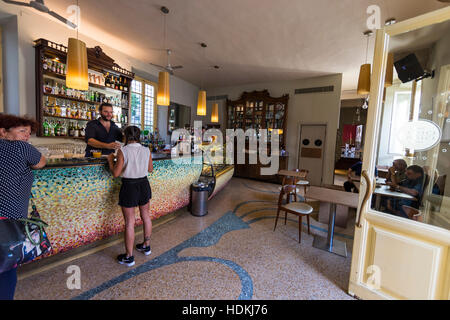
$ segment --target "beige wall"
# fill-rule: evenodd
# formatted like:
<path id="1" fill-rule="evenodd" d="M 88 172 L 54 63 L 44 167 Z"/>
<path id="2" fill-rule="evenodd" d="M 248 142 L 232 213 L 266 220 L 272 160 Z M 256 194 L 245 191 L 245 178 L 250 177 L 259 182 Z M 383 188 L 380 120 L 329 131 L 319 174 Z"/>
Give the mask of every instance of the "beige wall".
<path id="1" fill-rule="evenodd" d="M 230 100 L 235 100 L 239 98 L 244 91 L 262 90 L 267 89 L 271 96 L 279 97 L 285 94 L 289 94 L 289 99 L 287 123 L 287 137 L 286 146 L 290 156 L 289 161 L 289 169 L 293 169 L 297 167 L 298 159 L 298 135 L 300 123 L 325 123 L 328 125 L 327 130 L 325 154 L 324 175 L 324 183 L 329 184 L 333 184 L 334 168 L 334 159 L 336 140 L 336 136 L 339 122 L 341 93 L 342 74 L 334 74 L 336 75 L 325 76 L 293 81 L 251 84 L 233 87 L 216 88 L 208 90 L 208 95 L 228 95 Z M 334 86 L 334 92 L 304 94 L 296 95 L 294 89 L 327 86 Z M 225 102 L 219 104 L 222 128 L 226 126 Z M 208 113 L 206 117 L 198 117 L 204 119 L 208 124 L 211 116 L 211 107 L 212 101 L 208 105 Z"/>

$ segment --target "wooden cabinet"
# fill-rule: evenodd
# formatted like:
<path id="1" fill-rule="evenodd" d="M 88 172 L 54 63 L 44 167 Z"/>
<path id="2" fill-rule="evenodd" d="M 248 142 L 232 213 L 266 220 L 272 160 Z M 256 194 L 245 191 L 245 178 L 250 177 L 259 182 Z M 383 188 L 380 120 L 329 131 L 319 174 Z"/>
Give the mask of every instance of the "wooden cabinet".
<path id="1" fill-rule="evenodd" d="M 288 110 L 288 105 L 289 95 L 287 94 L 280 97 L 271 97 L 267 90 L 262 91 L 244 92 L 240 98 L 235 101 L 227 100 L 227 129 L 241 129 L 245 131 L 249 129 L 254 129 L 253 136 L 260 144 L 261 134 L 261 130 L 267 129 L 268 148 L 271 148 L 270 142 L 272 133 L 277 130 L 280 138 L 279 147 L 285 149 L 286 131 L 286 122 Z M 282 181 L 276 176 L 263 176 L 259 173 L 261 168 L 270 165 L 262 165 L 259 161 L 258 157 L 258 164 L 249 164 L 249 156 L 246 152 L 245 160 L 245 164 L 237 164 L 237 160 L 236 141 L 235 142 L 235 176 L 239 177 L 278 183 Z M 280 169 L 287 169 L 288 163 L 288 158 L 284 156 L 279 158 Z M 247 135 L 245 148 L 248 150 L 248 142 L 251 136 Z"/>

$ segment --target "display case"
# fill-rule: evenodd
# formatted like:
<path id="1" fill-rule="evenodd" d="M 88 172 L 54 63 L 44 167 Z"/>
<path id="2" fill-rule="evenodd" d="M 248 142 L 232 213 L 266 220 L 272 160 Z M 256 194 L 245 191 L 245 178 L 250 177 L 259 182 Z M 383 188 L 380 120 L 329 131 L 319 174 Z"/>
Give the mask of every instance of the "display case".
<path id="1" fill-rule="evenodd" d="M 100 47 L 87 48 L 89 75 L 89 91 L 74 90 L 66 87 L 66 71 L 67 47 L 44 39 L 39 39 L 35 42 L 36 58 L 36 113 L 39 126 L 37 133 L 37 137 L 54 137 L 84 139 L 84 130 L 88 122 L 99 117 L 99 112 L 98 108 L 101 103 L 107 102 L 113 105 L 114 113 L 113 120 L 120 128 L 128 125 L 129 120 L 131 82 L 134 78 L 134 74 L 118 66 L 113 59 L 107 56 Z"/>

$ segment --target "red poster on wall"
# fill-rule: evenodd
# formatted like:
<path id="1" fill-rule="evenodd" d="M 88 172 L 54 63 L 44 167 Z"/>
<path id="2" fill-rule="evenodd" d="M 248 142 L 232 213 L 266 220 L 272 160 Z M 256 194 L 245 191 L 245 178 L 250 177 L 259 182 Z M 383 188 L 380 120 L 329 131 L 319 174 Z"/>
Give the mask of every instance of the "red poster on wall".
<path id="1" fill-rule="evenodd" d="M 357 131 L 357 125 L 345 125 L 343 126 L 342 143 L 343 145 L 348 144 L 355 144 L 356 135 Z"/>

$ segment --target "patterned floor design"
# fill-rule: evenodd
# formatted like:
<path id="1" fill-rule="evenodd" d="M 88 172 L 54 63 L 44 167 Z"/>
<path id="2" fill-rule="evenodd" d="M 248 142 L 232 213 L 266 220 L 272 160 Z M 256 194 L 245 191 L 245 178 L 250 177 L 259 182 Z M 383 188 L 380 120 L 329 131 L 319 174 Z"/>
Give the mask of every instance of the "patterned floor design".
<path id="1" fill-rule="evenodd" d="M 311 235 L 307 235 L 307 228 L 303 225 L 302 242 L 298 243 L 298 218 L 290 214 L 285 225 L 283 215 L 273 232 L 279 186 L 255 181 L 233 178 L 227 187 L 209 202 L 209 214 L 203 217 L 194 217 L 183 208 L 176 219 L 154 229 L 152 237 L 152 255 L 147 257 L 135 251 L 136 265 L 130 268 L 117 264 L 114 258 L 123 251 L 123 242 L 95 253 L 45 271 L 19 281 L 16 292 L 16 299 L 87 299 L 102 300 L 157 299 L 162 300 L 195 299 L 243 299 L 352 299 L 346 292 L 350 270 L 351 256 L 344 258 L 312 247 L 313 234 L 326 235 L 327 226 L 311 219 Z M 347 243 L 349 254 L 352 248 L 353 226 L 346 229 L 336 228 L 336 238 Z M 69 266 L 75 266 L 80 269 L 81 289 L 69 289 L 73 277 L 68 271 Z"/>

